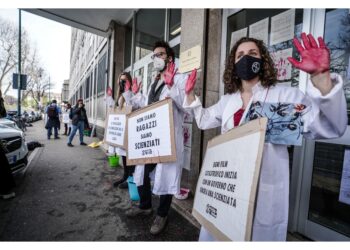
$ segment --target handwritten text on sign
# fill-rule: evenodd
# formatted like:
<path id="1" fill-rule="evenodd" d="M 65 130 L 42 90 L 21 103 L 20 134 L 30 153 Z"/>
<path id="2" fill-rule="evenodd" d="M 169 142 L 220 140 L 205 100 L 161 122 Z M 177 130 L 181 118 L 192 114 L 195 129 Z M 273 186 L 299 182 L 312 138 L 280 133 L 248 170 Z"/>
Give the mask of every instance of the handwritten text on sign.
<path id="1" fill-rule="evenodd" d="M 118 145 L 124 145 L 125 127 L 126 119 L 126 115 L 124 114 L 109 114 L 107 127 L 106 132 L 106 142 Z"/>
<path id="2" fill-rule="evenodd" d="M 142 113 L 136 116 L 129 118 L 128 123 L 128 159 L 135 159 L 151 157 L 167 156 L 172 154 L 171 149 L 171 136 L 169 116 L 169 105 L 163 105 L 156 108 Z"/>

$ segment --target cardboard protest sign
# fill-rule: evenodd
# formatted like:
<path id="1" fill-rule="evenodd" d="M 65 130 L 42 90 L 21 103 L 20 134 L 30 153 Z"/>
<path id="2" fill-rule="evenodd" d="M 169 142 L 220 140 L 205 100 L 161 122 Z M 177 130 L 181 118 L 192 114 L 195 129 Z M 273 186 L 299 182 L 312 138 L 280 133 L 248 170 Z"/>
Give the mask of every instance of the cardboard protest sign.
<path id="1" fill-rule="evenodd" d="M 110 109 L 107 116 L 105 128 L 104 140 L 106 144 L 113 146 L 124 148 L 126 148 L 126 129 L 127 119 L 126 115 L 132 112 L 132 107 L 127 106 L 122 109 L 117 108 L 115 109 Z"/>
<path id="2" fill-rule="evenodd" d="M 257 187 L 260 171 L 260 167 L 263 150 L 266 128 L 267 118 L 261 118 L 250 122 L 234 129 L 209 141 L 206 153 L 197 185 L 194 203 L 193 212 L 194 217 L 208 230 L 212 233 L 217 240 L 234 241 L 247 241 L 251 239 L 252 226 L 255 204 Z"/>
<path id="3" fill-rule="evenodd" d="M 165 99 L 165 100 L 157 102 L 144 108 L 135 111 L 128 116 L 128 120 L 127 165 L 146 164 L 150 163 L 171 162 L 176 161 L 176 153 L 174 132 L 172 99 Z"/>

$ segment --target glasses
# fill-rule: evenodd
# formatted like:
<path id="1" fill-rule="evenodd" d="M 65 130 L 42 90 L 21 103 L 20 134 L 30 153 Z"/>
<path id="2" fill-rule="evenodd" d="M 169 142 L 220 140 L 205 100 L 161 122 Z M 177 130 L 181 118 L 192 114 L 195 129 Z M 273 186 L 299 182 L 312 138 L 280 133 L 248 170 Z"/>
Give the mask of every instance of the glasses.
<path id="1" fill-rule="evenodd" d="M 151 59 L 154 59 L 155 57 L 159 58 L 163 56 L 163 55 L 167 55 L 166 54 L 165 52 L 158 52 L 160 53 L 156 53 L 151 56 Z"/>

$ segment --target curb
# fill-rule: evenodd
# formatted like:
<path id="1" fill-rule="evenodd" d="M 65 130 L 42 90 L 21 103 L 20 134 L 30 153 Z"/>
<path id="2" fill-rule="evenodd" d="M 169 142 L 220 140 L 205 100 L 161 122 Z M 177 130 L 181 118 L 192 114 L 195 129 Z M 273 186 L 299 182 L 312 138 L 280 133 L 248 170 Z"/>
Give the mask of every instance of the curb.
<path id="1" fill-rule="evenodd" d="M 34 149 L 34 150 L 30 155 L 28 159 L 28 161 L 27 165 L 23 171 L 23 174 L 24 176 L 27 170 L 30 166 L 32 162 L 38 158 L 39 158 L 39 157 L 44 149 L 44 147 L 38 147 Z"/>
<path id="2" fill-rule="evenodd" d="M 172 208 L 182 216 L 189 222 L 194 226 L 199 229 L 201 228 L 201 226 L 197 220 L 192 216 L 192 210 L 188 210 L 183 206 L 181 206 L 180 202 L 182 201 L 177 201 L 174 197 L 171 206 Z"/>

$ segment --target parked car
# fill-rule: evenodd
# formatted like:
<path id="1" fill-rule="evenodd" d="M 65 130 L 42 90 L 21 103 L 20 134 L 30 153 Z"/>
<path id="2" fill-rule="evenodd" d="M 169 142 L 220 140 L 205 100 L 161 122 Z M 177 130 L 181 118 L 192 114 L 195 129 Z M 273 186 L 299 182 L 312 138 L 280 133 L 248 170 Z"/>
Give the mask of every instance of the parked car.
<path id="1" fill-rule="evenodd" d="M 25 139 L 24 133 L 20 130 L 4 125 L 0 124 L 0 139 L 5 145 L 8 151 L 6 154 L 8 160 L 12 171 L 17 172 L 21 170 L 27 165 L 28 161 L 28 149 L 26 144 Z"/>
<path id="2" fill-rule="evenodd" d="M 15 122 L 9 119 L 5 118 L 0 118 L 0 124 L 3 125 L 13 128 L 20 130 L 20 129 Z"/>

